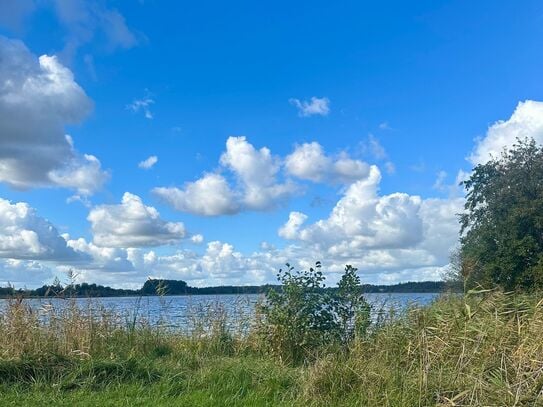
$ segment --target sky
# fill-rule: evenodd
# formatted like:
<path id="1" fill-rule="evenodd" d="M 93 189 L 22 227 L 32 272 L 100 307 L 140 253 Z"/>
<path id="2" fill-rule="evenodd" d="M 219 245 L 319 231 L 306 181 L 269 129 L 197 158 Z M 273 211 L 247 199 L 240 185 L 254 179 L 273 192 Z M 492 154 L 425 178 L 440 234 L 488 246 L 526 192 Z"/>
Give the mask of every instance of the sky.
<path id="1" fill-rule="evenodd" d="M 336 283 L 347 263 L 357 267 L 363 283 L 385 284 L 441 279 L 459 237 L 458 215 L 463 209 L 465 191 L 459 185 L 477 164 L 484 163 L 523 136 L 543 142 L 543 3 L 536 1 L 385 1 L 167 2 L 155 0 L 0 0 L 0 284 L 36 287 L 73 272 L 77 280 L 137 289 L 148 277 L 182 279 L 194 286 L 274 283 L 276 271 L 287 262 L 304 269 L 321 260 L 330 285 Z"/>

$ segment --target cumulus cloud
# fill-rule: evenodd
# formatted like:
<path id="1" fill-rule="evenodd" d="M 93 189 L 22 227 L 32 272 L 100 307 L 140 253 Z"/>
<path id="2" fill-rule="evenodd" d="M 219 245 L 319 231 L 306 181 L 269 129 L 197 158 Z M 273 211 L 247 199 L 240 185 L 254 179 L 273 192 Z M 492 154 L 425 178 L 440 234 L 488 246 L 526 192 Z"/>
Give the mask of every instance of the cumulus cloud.
<path id="1" fill-rule="evenodd" d="M 307 220 L 308 216 L 303 213 L 294 211 L 295 212 L 290 212 L 288 220 L 278 231 L 279 236 L 288 239 L 292 240 L 297 238 L 299 233 L 299 229 L 306 220 Z"/>
<path id="2" fill-rule="evenodd" d="M 270 150 L 265 147 L 257 150 L 247 141 L 245 137 L 229 137 L 226 144 L 226 152 L 222 155 L 220 160 L 221 164 L 232 171 L 237 177 L 240 183 L 243 194 L 242 202 L 247 208 L 257 210 L 263 210 L 271 208 L 275 206 L 280 202 L 294 194 L 297 190 L 296 186 L 290 182 L 282 183 L 277 183 L 277 177 L 280 167 L 280 163 L 278 158 L 272 156 Z"/>
<path id="3" fill-rule="evenodd" d="M 134 264 L 151 276 L 158 278 L 180 278 L 190 281 L 192 285 L 203 286 L 231 284 L 245 284 L 249 283 L 260 284 L 273 280 L 278 267 L 282 265 L 283 258 L 277 255 L 272 247 L 246 255 L 238 251 L 229 243 L 218 241 L 212 241 L 207 244 L 205 252 L 201 255 L 188 250 L 181 250 L 171 255 L 158 256 L 153 252 L 142 253 L 144 252 L 133 253 Z"/>
<path id="4" fill-rule="evenodd" d="M 34 209 L 24 202 L 13 203 L 0 197 L 0 257 L 14 259 L 48 260 L 69 261 L 83 260 L 85 256 L 80 256 L 68 246 L 66 241 L 51 223 L 38 215 Z"/>
<path id="5" fill-rule="evenodd" d="M 90 155 L 80 155 L 74 148 L 72 140 L 64 134 L 64 125 L 80 122 L 88 114 L 92 107 L 92 103 L 83 90 L 74 80 L 72 72 L 61 64 L 56 57 L 42 56 L 38 59 L 20 41 L 12 40 L 0 36 L 0 135 L 0 181 L 16 188 L 26 188 L 38 186 L 58 186 L 76 189 L 81 194 L 91 194 L 101 187 L 108 178 L 107 172 L 103 171 L 97 158 Z"/>
<path id="6" fill-rule="evenodd" d="M 288 101 L 298 109 L 298 115 L 301 117 L 307 117 L 315 115 L 326 116 L 330 113 L 330 100 L 325 97 L 320 98 L 316 97 L 311 97 L 310 101 L 292 98 Z"/>
<path id="7" fill-rule="evenodd" d="M 310 225 L 305 226 L 308 216 L 299 212 L 291 212 L 288 220 L 279 230 L 279 235 L 284 238 L 298 242 L 306 254 L 317 253 L 317 259 L 327 260 L 331 270 L 341 271 L 341 264 L 353 264 L 363 272 L 377 273 L 387 271 L 394 272 L 404 269 L 414 270 L 423 267 L 427 270 L 440 268 L 448 262 L 449 251 L 457 242 L 459 226 L 456 214 L 462 210 L 463 198 L 445 199 L 426 199 L 402 193 L 379 195 L 379 186 L 381 175 L 377 167 L 371 166 L 369 177 L 355 182 L 348 187 L 327 218 L 318 220 Z M 415 273 L 411 279 L 418 279 Z"/>
<path id="8" fill-rule="evenodd" d="M 135 270 L 133 263 L 129 259 L 129 249 L 113 247 L 105 247 L 99 246 L 91 242 L 87 242 L 84 238 L 70 239 L 69 236 L 65 236 L 68 246 L 77 252 L 88 256 L 92 260 L 80 265 L 78 269 L 85 270 L 103 270 L 112 273 L 120 273 L 131 272 Z"/>
<path id="9" fill-rule="evenodd" d="M 139 162 L 138 166 L 139 168 L 147 170 L 152 168 L 158 161 L 158 157 L 156 155 L 152 155 L 146 159 L 140 162 Z"/>
<path id="10" fill-rule="evenodd" d="M 190 240 L 195 244 L 199 244 L 203 243 L 204 239 L 203 235 L 199 234 L 197 234 L 192 236 L 191 236 Z"/>
<path id="11" fill-rule="evenodd" d="M 315 182 L 340 183 L 349 183 L 368 176 L 369 172 L 369 165 L 359 160 L 351 159 L 345 152 L 336 157 L 331 157 L 326 155 L 321 145 L 317 141 L 296 146 L 293 152 L 285 158 L 285 166 L 288 173 L 298 178 Z"/>
<path id="12" fill-rule="evenodd" d="M 257 251 L 247 254 L 237 251 L 231 243 L 217 241 L 210 241 L 202 254 L 186 249 L 179 249 L 170 254 L 129 247 L 161 244 L 182 238 L 178 224 L 167 226 L 168 222 L 162 221 L 154 209 L 144 205 L 138 197 L 127 194 L 120 205 L 103 205 L 95 208 L 98 212 L 88 215 L 95 233 L 96 225 L 101 230 L 93 236 L 99 242 L 88 242 L 83 238 L 71 239 L 66 234 L 62 237 L 67 247 L 75 253 L 93 259 L 72 266 L 78 275 L 79 281 L 89 281 L 118 286 L 139 287 L 148 277 L 182 279 L 198 286 L 228 284 L 260 284 L 273 282 L 276 270 L 289 262 L 300 268 L 310 267 L 317 259 L 322 261 L 330 283 L 335 283 L 346 263 L 359 267 L 364 282 L 379 283 L 385 282 L 392 283 L 409 280 L 438 279 L 448 261 L 449 251 L 457 243 L 458 223 L 456 215 L 462 208 L 463 198 L 440 199 L 436 198 L 426 199 L 399 193 L 379 195 L 380 172 L 372 166 L 369 177 L 355 182 L 348 188 L 327 217 L 306 225 L 310 217 L 300 212 L 292 212 L 287 222 L 279 229 L 279 236 L 293 241 L 280 249 L 264 242 Z M 193 243 L 203 243 L 202 235 L 195 235 L 190 238 Z M 66 270 L 67 266 L 60 265 L 55 270 Z"/>
<path id="13" fill-rule="evenodd" d="M 162 220 L 158 211 L 153 207 L 144 205 L 140 197 L 127 192 L 123 196 L 121 204 L 115 205 L 103 205 L 97 206 L 91 210 L 88 216 L 92 231 L 94 243 L 99 246 L 110 247 L 131 247 L 154 246 L 176 243 L 186 236 L 185 226 L 179 222 L 175 223 Z"/>
<path id="14" fill-rule="evenodd" d="M 186 183 L 183 189 L 172 187 L 159 187 L 153 189 L 153 193 L 177 210 L 182 212 L 186 212 L 206 216 L 214 216 L 226 214 L 232 214 L 238 212 L 240 207 L 235 194 L 231 189 L 225 178 L 219 174 L 210 173 L 205 175 L 197 181 Z"/>
<path id="15" fill-rule="evenodd" d="M 196 181 L 186 183 L 183 189 L 172 187 L 161 187 L 152 189 L 154 193 L 177 210 L 205 216 L 213 216 L 236 213 L 242 210 L 266 210 L 279 205 L 298 191 L 298 187 L 293 183 L 288 181 L 282 183 L 278 181 L 278 173 L 280 169 L 280 160 L 272 155 L 269 149 L 265 147 L 257 150 L 243 137 L 229 137 L 226 143 L 226 151 L 221 155 L 220 162 L 222 168 L 228 171 L 233 175 L 237 182 L 235 187 L 231 187 L 227 180 L 223 175 L 216 173 L 208 173 Z"/>
<path id="16" fill-rule="evenodd" d="M 68 188 L 76 189 L 79 195 L 85 197 L 101 189 L 110 176 L 109 172 L 102 169 L 100 161 L 94 156 L 86 153 L 82 156 L 75 156 L 65 167 L 51 171 L 50 178 L 56 185 Z"/>
<path id="17" fill-rule="evenodd" d="M 49 267 L 37 261 L 13 259 L 0 259 L 0 285 L 5 286 L 9 284 L 17 288 L 26 287 L 37 287 L 52 279 L 53 275 L 53 270 Z"/>
<path id="18" fill-rule="evenodd" d="M 73 240 L 68 239 L 68 244 L 76 250 L 89 255 L 93 257 L 93 261 L 70 268 L 76 272 L 78 281 L 89 281 L 105 284 L 134 288 L 139 288 L 147 278 L 182 279 L 196 286 L 255 283 L 260 284 L 273 281 L 275 270 L 286 260 L 277 253 L 275 248 L 269 247 L 264 250 L 247 255 L 235 250 L 233 245 L 219 241 L 212 241 L 207 244 L 202 255 L 191 250 L 181 249 L 169 254 L 158 254 L 152 250 L 147 251 L 140 248 L 109 248 L 97 246 L 81 238 Z M 67 270 L 66 266 L 61 266 L 56 269 Z"/>
<path id="19" fill-rule="evenodd" d="M 543 143 L 543 102 L 528 100 L 518 104 L 511 117 L 507 120 L 500 120 L 490 126 L 485 136 L 477 141 L 474 149 L 468 158 L 469 162 L 475 165 L 484 163 L 493 157 L 497 158 L 505 148 L 510 147 L 516 142 L 517 138 L 522 139 L 528 137 L 533 137 L 539 144 Z"/>
<path id="20" fill-rule="evenodd" d="M 338 241 L 349 240 L 351 245 L 355 244 L 362 248 L 384 248 L 403 247 L 417 242 L 421 238 L 422 223 L 418 213 L 421 203 L 420 197 L 399 193 L 382 196 L 378 196 L 378 186 L 382 176 L 376 166 L 371 166 L 369 177 L 351 184 L 333 209 L 328 219 L 322 220 L 308 227 L 299 229 L 297 235 L 298 239 L 315 243 L 327 243 L 334 244 Z"/>

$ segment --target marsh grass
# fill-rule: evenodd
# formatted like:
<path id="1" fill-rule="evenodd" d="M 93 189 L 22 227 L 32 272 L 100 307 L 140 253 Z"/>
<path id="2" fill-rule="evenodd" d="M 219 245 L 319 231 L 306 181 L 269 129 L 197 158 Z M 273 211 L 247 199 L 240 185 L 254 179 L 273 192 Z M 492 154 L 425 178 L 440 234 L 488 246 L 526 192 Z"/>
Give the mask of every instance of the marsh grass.
<path id="1" fill-rule="evenodd" d="M 364 337 L 357 337 L 347 349 L 331 346 L 312 350 L 311 363 L 288 365 L 267 351 L 268 345 L 260 343 L 250 316 L 241 311 L 235 324 L 220 303 L 193 309 L 189 330 L 175 331 L 160 324 L 151 325 L 143 318 L 130 318 L 95 304 L 83 307 L 75 302 L 59 307 L 48 304 L 34 310 L 25 300 L 11 299 L 0 313 L 0 397 L 3 405 L 119 405 L 256 406 L 260 405 L 339 406 L 543 406 L 543 300 L 537 296 L 489 292 L 465 296 L 443 296 L 428 306 L 392 311 L 385 307 L 377 314 Z"/>

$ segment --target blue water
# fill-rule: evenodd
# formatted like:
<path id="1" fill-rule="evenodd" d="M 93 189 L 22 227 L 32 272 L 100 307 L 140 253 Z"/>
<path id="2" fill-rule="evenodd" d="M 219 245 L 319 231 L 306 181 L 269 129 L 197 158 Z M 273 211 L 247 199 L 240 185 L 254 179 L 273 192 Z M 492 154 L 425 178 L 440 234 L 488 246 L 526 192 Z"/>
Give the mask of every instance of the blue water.
<path id="1" fill-rule="evenodd" d="M 263 299 L 263 295 L 200 295 L 202 296 L 132 297 L 117 297 L 88 299 L 84 298 L 74 299 L 76 306 L 84 312 L 92 312 L 95 316 L 105 312 L 117 315 L 120 323 L 129 324 L 133 323 L 154 326 L 160 326 L 170 329 L 189 330 L 193 331 L 201 327 L 207 329 L 213 322 L 222 319 L 230 326 L 239 330 L 245 330 L 249 328 L 251 319 L 257 302 Z M 410 305 L 424 305 L 429 303 L 439 295 L 434 293 L 408 293 L 406 294 L 366 294 L 365 297 L 372 306 L 375 311 L 382 309 L 386 310 L 392 307 L 397 310 L 401 310 Z M 72 300 L 54 299 L 26 299 L 27 304 L 45 317 L 51 314 L 52 309 L 58 314 L 63 312 L 73 304 Z M 7 303 L 6 300 L 0 300 L 0 313 Z"/>

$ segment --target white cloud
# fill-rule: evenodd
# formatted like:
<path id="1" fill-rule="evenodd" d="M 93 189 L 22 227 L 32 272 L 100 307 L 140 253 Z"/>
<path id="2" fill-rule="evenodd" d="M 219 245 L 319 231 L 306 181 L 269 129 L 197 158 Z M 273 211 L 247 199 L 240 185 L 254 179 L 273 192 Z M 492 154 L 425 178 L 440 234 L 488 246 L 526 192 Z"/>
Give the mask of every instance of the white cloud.
<path id="1" fill-rule="evenodd" d="M 308 216 L 300 212 L 292 212 L 287 222 L 279 231 L 280 236 L 293 241 L 281 249 L 265 243 L 255 252 L 244 255 L 227 242 L 209 241 L 203 254 L 183 249 L 168 255 L 136 248 L 125 248 L 134 245 L 129 239 L 136 239 L 137 245 L 157 238 L 155 223 L 159 225 L 159 235 L 169 235 L 153 243 L 162 244 L 171 239 L 179 240 L 181 235 L 170 236 L 172 231 L 152 208 L 146 207 L 137 197 L 128 195 L 120 205 L 103 205 L 97 209 L 108 212 L 106 216 L 100 215 L 98 223 L 104 225 L 100 233 L 107 237 L 105 241 L 94 243 L 81 238 L 75 239 L 64 236 L 67 246 L 81 256 L 88 255 L 93 260 L 77 264 L 74 269 L 79 276 L 79 281 L 88 281 L 119 286 L 138 288 L 148 277 L 182 279 L 193 285 L 204 286 L 227 284 L 254 284 L 273 283 L 275 272 L 287 262 L 305 269 L 321 259 L 330 283 L 335 283 L 346 263 L 359 268 L 364 282 L 379 283 L 392 283 L 409 280 L 439 279 L 448 259 L 449 251 L 457 243 L 458 223 L 456 215 L 462 208 L 464 198 L 446 199 L 423 199 L 399 193 L 381 196 L 378 192 L 380 176 L 377 167 L 372 167 L 368 178 L 354 183 L 347 189 L 328 217 L 305 226 Z M 192 243 L 200 243 L 204 240 L 200 234 L 191 237 Z M 57 266 L 57 271 L 66 270 L 68 266 Z M 90 220 L 94 230 L 97 222 Z"/>
<path id="2" fill-rule="evenodd" d="M 378 189 L 381 177 L 378 168 L 372 165 L 369 178 L 354 182 L 349 186 L 328 217 L 305 226 L 308 216 L 299 212 L 291 212 L 288 220 L 279 230 L 279 235 L 285 239 L 294 240 L 300 247 L 295 254 L 303 258 L 325 261 L 329 271 L 341 271 L 343 264 L 352 264 L 364 274 L 369 272 L 375 282 L 387 273 L 397 273 L 398 278 L 409 274 L 412 280 L 421 279 L 416 270 L 426 270 L 424 275 L 431 275 L 438 272 L 448 261 L 449 251 L 457 243 L 459 227 L 457 215 L 462 209 L 464 198 L 436 199 L 425 199 L 400 193 L 379 196 Z"/>
<path id="3" fill-rule="evenodd" d="M 298 113 L 300 117 L 307 117 L 315 115 L 326 116 L 330 113 L 330 100 L 325 97 L 320 98 L 316 97 L 312 97 L 309 101 L 306 100 L 302 101 L 293 97 L 288 101 L 298 109 Z"/>
<path id="4" fill-rule="evenodd" d="M 135 288 L 139 288 L 148 277 L 157 278 L 180 279 L 187 281 L 192 285 L 201 286 L 207 286 L 227 284 L 245 284 L 250 283 L 261 284 L 273 281 L 276 270 L 285 260 L 271 247 L 261 252 L 245 255 L 235 250 L 234 246 L 225 242 L 213 241 L 208 243 L 203 254 L 198 254 L 193 251 L 184 249 L 170 254 L 160 255 L 153 251 L 147 251 L 135 248 L 128 249 L 99 247 L 82 239 L 68 240 L 69 245 L 78 251 L 93 256 L 93 262 L 80 265 L 72 269 L 76 272 L 78 281 L 91 281 L 96 283 Z M 67 270 L 66 266 L 61 266 L 56 269 Z"/>
<path id="5" fill-rule="evenodd" d="M 498 158 L 504 149 L 512 146 L 518 138 L 522 139 L 528 137 L 534 138 L 538 143 L 543 144 L 543 102 L 528 100 L 518 104 L 511 117 L 507 121 L 500 120 L 490 126 L 486 134 L 482 139 L 478 140 L 474 149 L 468 159 L 473 165 L 485 163 L 492 157 Z"/>
<path id="6" fill-rule="evenodd" d="M 191 236 L 190 240 L 195 244 L 199 244 L 203 243 L 204 239 L 203 235 L 199 234 L 197 234 L 192 236 Z"/>
<path id="7" fill-rule="evenodd" d="M 70 239 L 69 236 L 65 236 L 68 246 L 79 253 L 89 256 L 92 260 L 79 266 L 80 270 L 102 270 L 112 273 L 122 273 L 134 271 L 134 266 L 129 259 L 129 249 L 113 247 L 106 247 L 98 246 L 91 242 L 87 242 L 84 238 Z"/>
<path id="8" fill-rule="evenodd" d="M 382 196 L 378 196 L 378 186 L 381 179 L 381 174 L 376 166 L 372 166 L 367 179 L 357 181 L 349 186 L 332 211 L 328 219 L 321 220 L 310 226 L 299 230 L 297 239 L 314 243 L 335 245 L 337 241 L 349 240 L 350 245 L 355 245 L 361 248 L 388 248 L 403 247 L 417 242 L 421 239 L 422 224 L 421 219 L 417 216 L 421 201 L 420 197 L 399 193 Z"/>
<path id="9" fill-rule="evenodd" d="M 143 270 L 150 272 L 153 277 L 162 278 L 179 278 L 187 280 L 193 285 L 202 286 L 207 286 L 229 284 L 245 284 L 249 283 L 260 284 L 274 280 L 274 275 L 283 260 L 279 257 L 274 257 L 273 253 L 265 251 L 245 255 L 235 250 L 233 245 L 219 241 L 212 241 L 207 244 L 205 252 L 201 255 L 188 251 L 179 251 L 172 255 L 158 256 L 153 253 L 140 254 L 140 258 L 144 256 L 144 261 L 137 262 Z"/>
<path id="10" fill-rule="evenodd" d="M 153 114 L 150 109 L 151 105 L 152 105 L 156 102 L 148 96 L 141 99 L 136 99 L 131 103 L 126 106 L 127 109 L 133 111 L 131 112 L 137 113 L 142 112 L 145 118 L 149 119 L 153 119 Z"/>
<path id="11" fill-rule="evenodd" d="M 100 190 L 110 177 L 109 172 L 102 170 L 100 161 L 94 155 L 84 154 L 82 157 L 78 156 L 70 161 L 66 167 L 57 170 L 53 170 L 50 174 L 50 179 L 57 185 L 63 187 L 76 189 L 79 195 L 85 197 L 92 194 L 96 191 Z"/>
<path id="12" fill-rule="evenodd" d="M 71 248 L 67 246 L 66 240 L 60 235 L 55 227 L 47 220 L 37 215 L 36 211 L 25 202 L 12 203 L 9 201 L 0 198 L 0 257 L 14 259 L 47 260 L 70 261 L 82 260 L 83 256 L 78 256 Z"/>
<path id="13" fill-rule="evenodd" d="M 74 149 L 72 140 L 64 134 L 64 125 L 80 122 L 88 114 L 92 107 L 92 103 L 83 90 L 74 80 L 72 72 L 57 61 L 56 57 L 42 56 L 38 59 L 19 41 L 6 39 L 0 35 L 0 117 L 0 181 L 16 188 L 27 188 L 39 186 L 61 186 L 75 189 L 81 194 L 88 195 L 98 190 L 108 178 L 108 174 L 101 170 L 100 162 L 92 155 L 81 155 Z"/>
<path id="14" fill-rule="evenodd" d="M 144 205 L 140 197 L 127 192 L 123 196 L 121 204 L 117 205 L 101 205 L 92 209 L 87 217 L 91 224 L 94 243 L 99 246 L 110 247 L 131 247 L 154 246 L 175 243 L 185 237 L 186 233 L 183 223 L 167 222 L 161 219 L 157 210 L 153 207 Z"/>
<path id="15" fill-rule="evenodd" d="M 315 182 L 340 183 L 349 183 L 359 179 L 367 177 L 369 173 L 369 165 L 359 160 L 351 159 L 346 153 L 342 153 L 337 157 L 332 157 L 325 155 L 323 148 L 318 142 L 311 142 L 296 146 L 294 151 L 285 158 L 285 165 L 287 172 L 298 178 Z"/>
<path id="16" fill-rule="evenodd" d="M 280 168 L 280 162 L 278 158 L 272 156 L 270 151 L 266 146 L 257 151 L 244 137 L 229 137 L 226 144 L 226 152 L 222 155 L 220 160 L 221 164 L 235 173 L 241 184 L 241 188 L 243 192 L 243 203 L 247 208 L 257 210 L 263 210 L 273 208 L 280 202 L 286 199 L 296 193 L 297 189 L 295 185 L 289 182 L 283 183 L 277 183 L 277 174 Z"/>
<path id="17" fill-rule="evenodd" d="M 139 168 L 147 170 L 152 168 L 158 161 L 158 157 L 156 155 L 152 155 L 146 159 L 140 162 L 139 162 L 138 166 Z"/>
<path id="18" fill-rule="evenodd" d="M 153 193 L 160 197 L 177 210 L 205 216 L 213 216 L 236 213 L 242 210 L 267 210 L 277 206 L 298 192 L 298 187 L 293 183 L 288 181 L 281 183 L 277 179 L 280 168 L 280 159 L 272 156 L 270 150 L 264 147 L 257 151 L 244 137 L 229 137 L 226 143 L 226 151 L 221 155 L 220 162 L 223 168 L 229 171 L 235 176 L 237 183 L 236 187 L 231 187 L 225 177 L 217 173 L 208 173 L 196 181 L 186 183 L 183 189 L 172 187 L 161 187 L 153 189 Z"/>
<path id="19" fill-rule="evenodd" d="M 235 193 L 231 190 L 226 180 L 220 174 L 206 174 L 201 178 L 194 182 L 186 183 L 183 189 L 172 187 L 159 187 L 153 189 L 153 193 L 172 206 L 175 210 L 206 216 L 214 216 L 226 214 L 232 214 L 239 211 L 239 204 L 236 199 Z"/>
<path id="20" fill-rule="evenodd" d="M 288 239 L 293 240 L 291 239 L 296 239 L 299 233 L 299 229 L 306 220 L 307 220 L 308 216 L 303 213 L 294 211 L 295 212 L 290 212 L 288 220 L 278 231 L 279 236 Z"/>
<path id="21" fill-rule="evenodd" d="M 51 268 L 37 261 L 13 259 L 0 259 L 0 286 L 5 286 L 9 284 L 17 288 L 26 287 L 34 287 L 39 286 L 52 279 L 53 275 Z"/>

